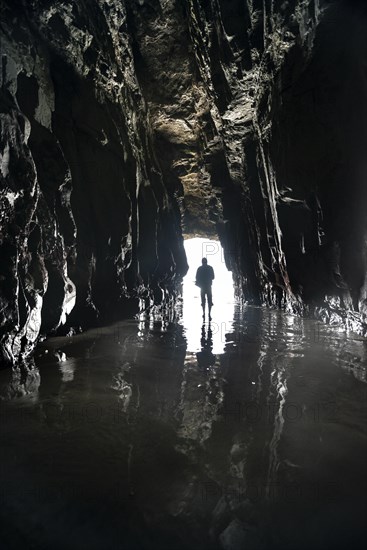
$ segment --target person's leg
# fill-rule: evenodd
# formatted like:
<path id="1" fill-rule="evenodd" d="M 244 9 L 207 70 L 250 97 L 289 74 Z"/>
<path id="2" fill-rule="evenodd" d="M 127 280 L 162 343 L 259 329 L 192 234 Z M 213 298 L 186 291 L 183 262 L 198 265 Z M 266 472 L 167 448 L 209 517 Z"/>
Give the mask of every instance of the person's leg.
<path id="1" fill-rule="evenodd" d="M 203 287 L 201 290 L 201 303 L 203 311 L 203 318 L 205 315 L 205 290 Z"/>
<path id="2" fill-rule="evenodd" d="M 213 304 L 212 303 L 212 292 L 211 287 L 207 289 L 208 308 L 209 314 L 209 319 L 211 319 L 211 309 Z"/>
<path id="3" fill-rule="evenodd" d="M 211 308 L 213 304 L 212 301 L 212 290 L 210 286 L 207 290 L 207 294 L 208 304 L 209 308 Z"/>

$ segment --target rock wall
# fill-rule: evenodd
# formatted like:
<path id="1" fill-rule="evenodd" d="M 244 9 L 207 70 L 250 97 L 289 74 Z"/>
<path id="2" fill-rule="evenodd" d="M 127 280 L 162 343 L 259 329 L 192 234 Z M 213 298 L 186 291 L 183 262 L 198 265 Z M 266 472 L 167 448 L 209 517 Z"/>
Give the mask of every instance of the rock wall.
<path id="1" fill-rule="evenodd" d="M 180 200 L 184 232 L 188 236 L 219 236 L 225 249 L 227 263 L 234 273 L 238 289 L 246 300 L 261 304 L 276 305 L 298 313 L 311 313 L 328 322 L 342 323 L 360 332 L 365 332 L 366 310 L 366 196 L 364 151 L 367 145 L 366 84 L 365 68 L 367 60 L 366 29 L 367 19 L 365 2 L 355 0 L 316 1 L 312 0 L 276 1 L 238 0 L 128 0 L 127 11 L 137 73 L 147 103 L 157 156 L 162 159 L 167 177 Z"/>
<path id="2" fill-rule="evenodd" d="M 1 32 L 1 212 L 1 295 L 0 299 L 2 364 L 13 364 L 20 358 L 26 358 L 32 350 L 39 334 L 54 331 L 61 327 L 80 327 L 137 311 L 138 301 L 143 299 L 145 307 L 169 300 L 187 267 L 181 233 L 179 204 L 164 179 L 153 148 L 146 106 L 135 73 L 124 4 L 120 2 L 82 2 L 12 1 L 2 3 Z"/>
<path id="3" fill-rule="evenodd" d="M 29 355 L 40 333 L 81 326 L 136 311 L 138 300 L 159 305 L 170 299 L 187 267 L 181 235 L 219 235 L 238 288 L 246 300 L 261 304 L 276 305 L 297 313 L 310 312 L 329 322 L 341 322 L 363 333 L 367 314 L 366 243 L 366 208 L 367 84 L 366 4 L 361 0 L 4 0 L 1 9 L 1 242 L 1 359 L 7 364 Z"/>
<path id="4" fill-rule="evenodd" d="M 341 323 L 362 333 L 366 331 L 366 204 L 366 161 L 364 152 L 367 146 L 367 82 L 366 78 L 367 46 L 367 6 L 363 1 L 354 0 L 277 2 L 273 1 L 207 1 L 191 0 L 188 4 L 190 34 L 200 74 L 212 106 L 212 117 L 228 168 L 228 177 L 222 177 L 223 230 L 219 232 L 227 252 L 227 259 L 246 298 L 258 303 L 276 304 L 291 311 L 313 313 L 325 321 Z"/>

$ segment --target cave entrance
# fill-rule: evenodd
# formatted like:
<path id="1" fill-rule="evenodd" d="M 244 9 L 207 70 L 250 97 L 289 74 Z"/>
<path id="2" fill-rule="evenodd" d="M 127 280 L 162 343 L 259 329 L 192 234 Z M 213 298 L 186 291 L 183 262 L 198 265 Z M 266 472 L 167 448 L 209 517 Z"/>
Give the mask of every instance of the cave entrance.
<path id="1" fill-rule="evenodd" d="M 182 322 L 185 328 L 185 335 L 187 342 L 187 351 L 200 351 L 202 344 L 202 330 L 207 334 L 209 327 L 208 319 L 203 323 L 200 293 L 200 289 L 195 284 L 196 270 L 201 264 L 202 257 L 206 257 L 209 265 L 213 266 L 215 277 L 213 284 L 213 299 L 212 318 L 210 326 L 214 354 L 223 353 L 226 341 L 225 334 L 232 329 L 235 299 L 234 286 L 232 273 L 226 268 L 223 249 L 219 241 L 207 238 L 187 238 L 184 243 L 189 269 L 183 281 L 183 290 L 182 295 L 183 299 Z"/>

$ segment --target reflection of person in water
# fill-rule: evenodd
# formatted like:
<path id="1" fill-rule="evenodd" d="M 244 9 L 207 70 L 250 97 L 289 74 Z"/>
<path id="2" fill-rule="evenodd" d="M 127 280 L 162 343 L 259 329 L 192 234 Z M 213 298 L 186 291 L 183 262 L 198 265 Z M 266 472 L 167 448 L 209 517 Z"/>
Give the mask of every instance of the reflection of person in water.
<path id="1" fill-rule="evenodd" d="M 212 282 L 214 279 L 214 271 L 212 267 L 207 264 L 207 259 L 203 257 L 202 261 L 202 265 L 197 269 L 196 278 L 196 285 L 200 287 L 201 291 L 201 303 L 203 310 L 203 317 L 205 317 L 205 304 L 207 299 L 208 303 L 208 307 L 209 319 L 211 319 L 212 297 Z"/>
<path id="2" fill-rule="evenodd" d="M 201 351 L 196 354 L 199 367 L 207 368 L 215 364 L 216 356 L 212 353 L 213 345 L 211 325 L 209 324 L 207 325 L 203 324 L 201 331 Z M 205 331 L 207 327 L 207 332 Z"/>

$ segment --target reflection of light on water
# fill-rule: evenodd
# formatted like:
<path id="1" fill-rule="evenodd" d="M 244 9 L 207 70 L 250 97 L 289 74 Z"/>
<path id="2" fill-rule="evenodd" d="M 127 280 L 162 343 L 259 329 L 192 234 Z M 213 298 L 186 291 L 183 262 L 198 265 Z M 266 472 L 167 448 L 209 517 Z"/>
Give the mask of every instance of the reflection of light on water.
<path id="1" fill-rule="evenodd" d="M 75 365 L 73 360 L 65 362 L 64 362 L 59 365 L 59 368 L 62 374 L 62 381 L 65 382 L 70 382 L 74 380 Z"/>
<path id="2" fill-rule="evenodd" d="M 58 360 L 59 364 L 59 368 L 62 374 L 62 382 L 69 382 L 73 381 L 74 377 L 75 365 L 73 359 L 68 360 L 68 359 L 65 353 L 59 350 L 55 352 L 55 356 Z"/>
<path id="3" fill-rule="evenodd" d="M 225 266 L 223 250 L 219 242 L 202 238 L 186 239 L 184 243 L 189 266 L 189 270 L 183 281 L 183 306 L 182 323 L 185 329 L 185 337 L 187 341 L 187 351 L 199 351 L 201 347 L 201 331 L 203 323 L 200 294 L 200 290 L 195 284 L 196 269 L 200 266 L 203 257 L 208 258 L 208 264 L 214 268 L 215 278 L 213 282 L 213 302 L 211 327 L 212 333 L 213 347 L 212 351 L 214 354 L 223 353 L 226 341 L 225 334 L 231 331 L 233 320 L 235 299 L 232 275 Z M 208 317 L 204 322 L 208 325 Z"/>

